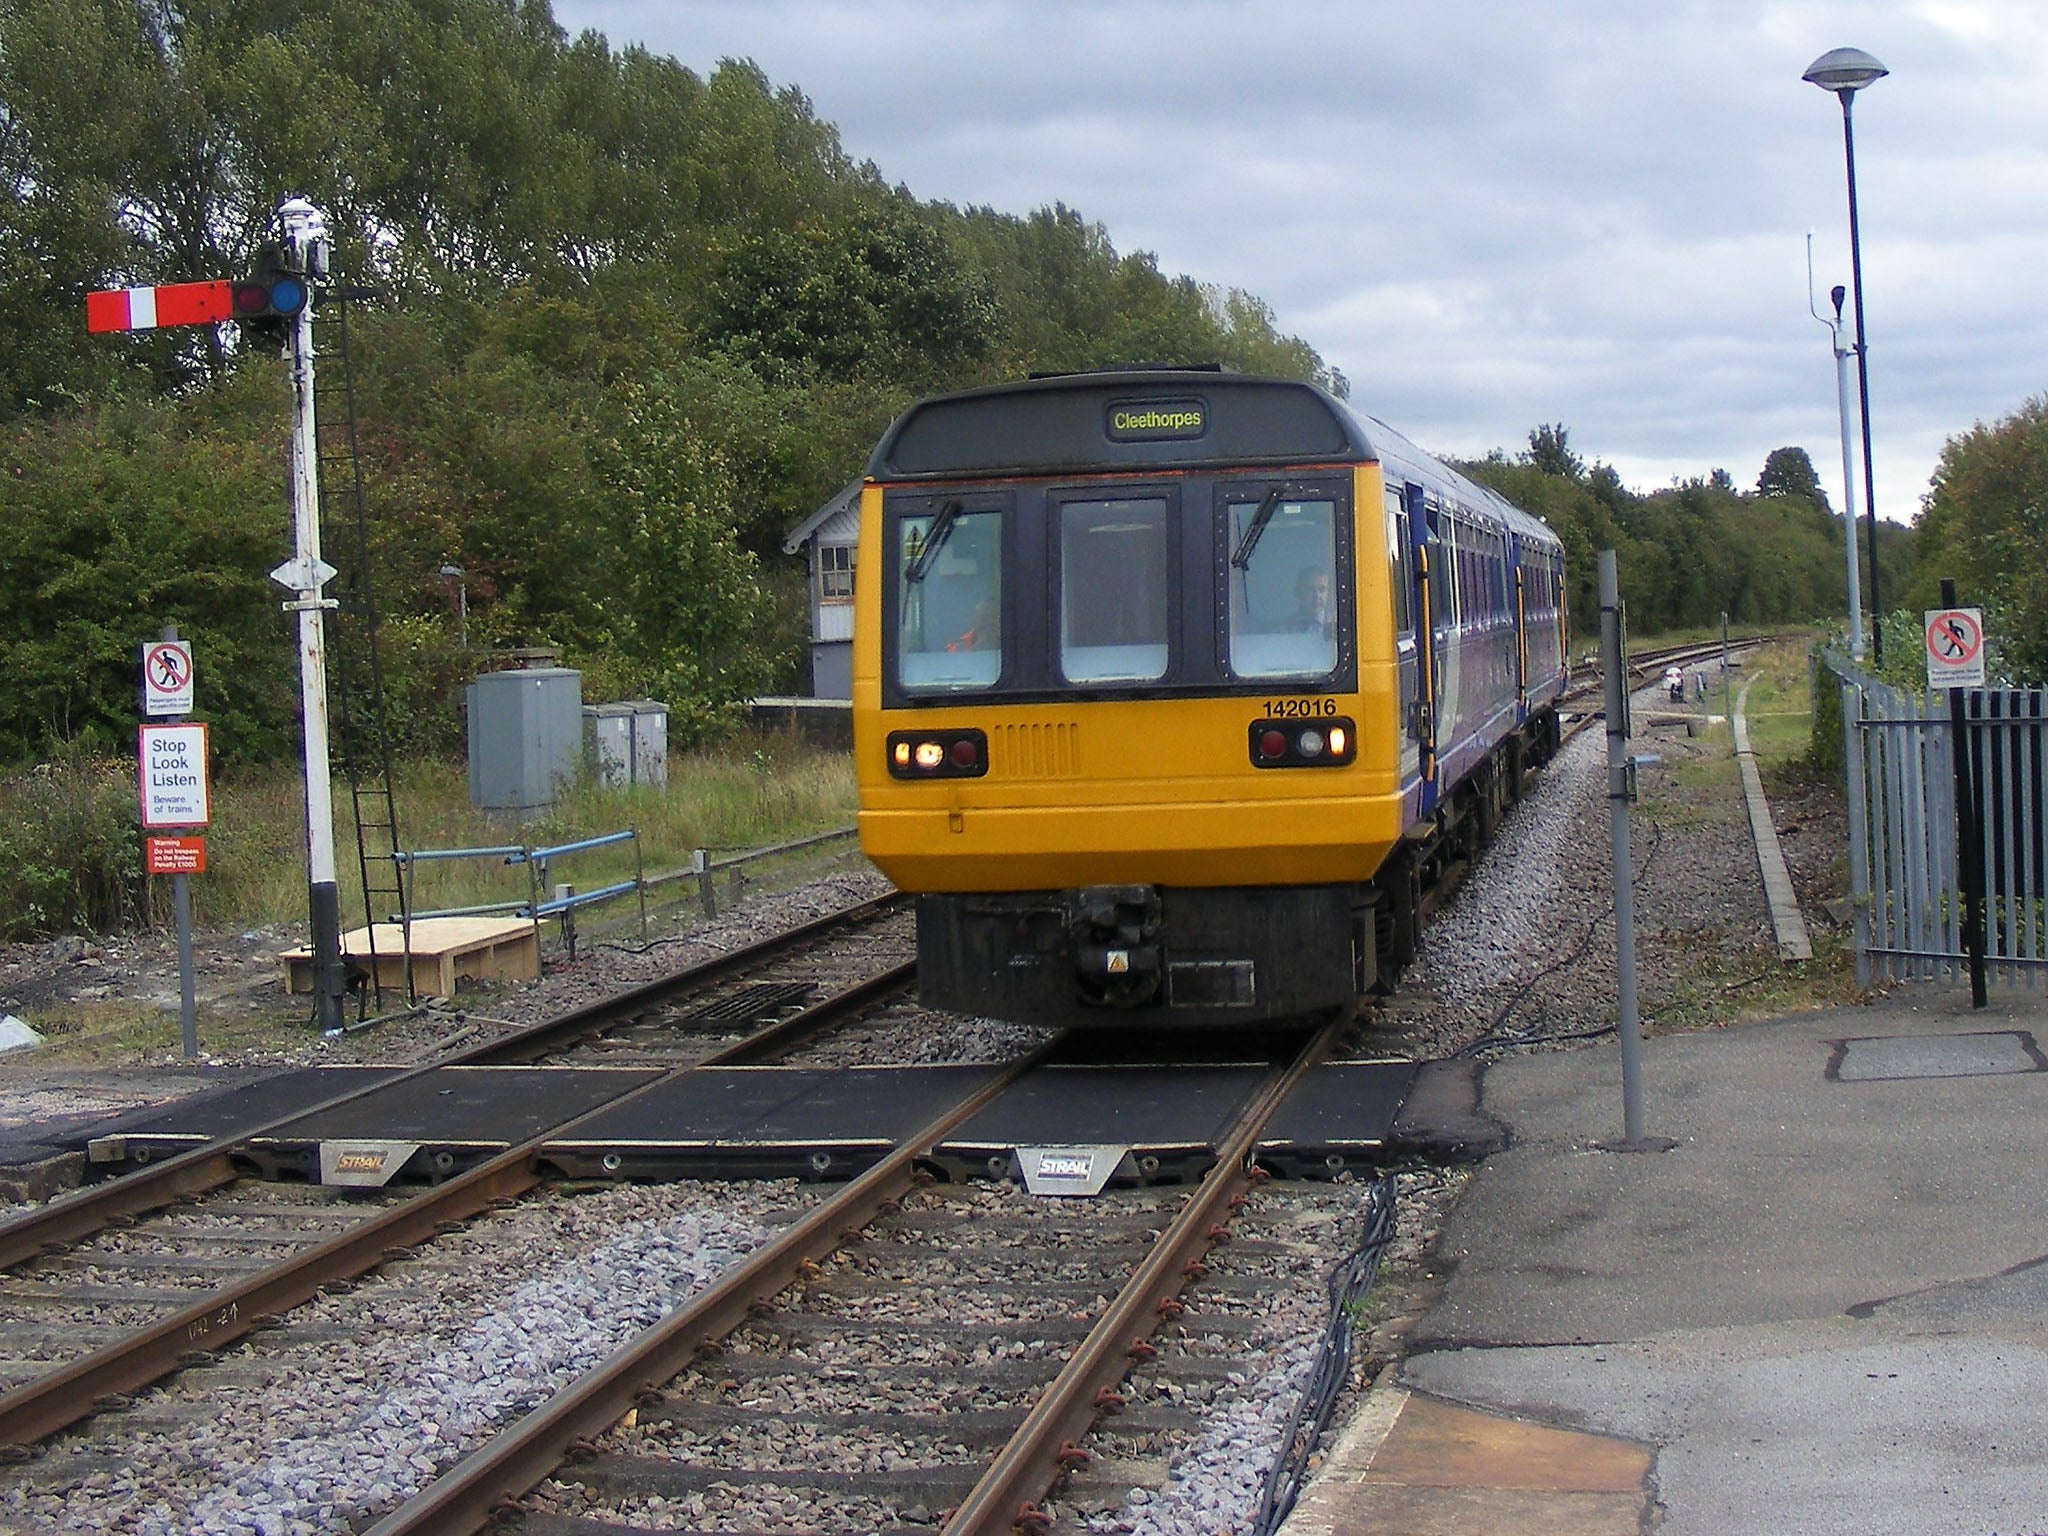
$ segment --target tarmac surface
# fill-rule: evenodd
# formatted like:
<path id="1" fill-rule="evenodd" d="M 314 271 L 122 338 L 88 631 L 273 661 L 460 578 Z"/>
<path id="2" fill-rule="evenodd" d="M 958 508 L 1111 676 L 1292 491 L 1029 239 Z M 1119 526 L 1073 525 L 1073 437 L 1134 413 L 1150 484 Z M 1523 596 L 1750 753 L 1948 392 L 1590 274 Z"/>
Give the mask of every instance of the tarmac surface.
<path id="1" fill-rule="evenodd" d="M 1414 1330 L 1398 1382 L 1382 1382 L 1286 1525 L 1285 1536 L 1608 1536 L 2045 1536 L 2048 1506 L 2048 996 L 1995 986 L 1987 1010 L 1972 1010 L 1967 991 L 1916 985 L 1862 1006 L 1644 1042 L 1645 1150 L 1623 1149 L 1619 1051 L 1609 1047 L 1499 1061 L 1482 1078 L 1480 1112 L 1502 1123 L 1508 1146 L 1483 1162 L 1446 1223 L 1438 1252 L 1444 1287 Z"/>

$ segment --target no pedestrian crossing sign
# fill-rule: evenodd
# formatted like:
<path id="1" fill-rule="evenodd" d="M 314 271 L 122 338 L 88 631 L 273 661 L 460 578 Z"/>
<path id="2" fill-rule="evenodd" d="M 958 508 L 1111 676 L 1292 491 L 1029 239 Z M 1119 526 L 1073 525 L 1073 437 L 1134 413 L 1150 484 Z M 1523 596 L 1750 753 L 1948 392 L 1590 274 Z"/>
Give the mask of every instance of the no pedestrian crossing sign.
<path id="1" fill-rule="evenodd" d="M 142 653 L 144 713 L 153 716 L 187 715 L 193 712 L 193 662 L 190 642 L 183 640 L 160 640 L 143 644 Z"/>
<path id="2" fill-rule="evenodd" d="M 207 771 L 207 726 L 203 724 L 146 725 L 139 728 L 139 775 L 143 828 L 190 828 L 206 826 L 210 818 Z"/>
<path id="3" fill-rule="evenodd" d="M 1981 610 L 1976 608 L 1952 608 L 1924 612 L 1928 685 L 1930 689 L 1957 688 L 1980 688 L 1985 686 L 1984 635 Z"/>

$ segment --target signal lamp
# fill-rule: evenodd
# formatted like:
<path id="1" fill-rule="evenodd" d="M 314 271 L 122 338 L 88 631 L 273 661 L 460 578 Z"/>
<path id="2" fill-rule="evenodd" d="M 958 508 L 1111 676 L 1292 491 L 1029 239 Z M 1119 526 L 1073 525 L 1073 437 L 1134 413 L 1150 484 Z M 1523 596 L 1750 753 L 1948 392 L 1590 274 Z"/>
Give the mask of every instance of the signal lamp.
<path id="1" fill-rule="evenodd" d="M 915 750 L 914 759 L 917 767 L 929 771 L 937 769 L 944 760 L 945 752 L 941 744 L 933 740 L 919 743 Z"/>
<path id="2" fill-rule="evenodd" d="M 1301 755 L 1306 758 L 1312 758 L 1320 756 L 1324 750 L 1325 742 L 1321 733 L 1312 729 L 1302 731 L 1297 739 L 1296 744 Z"/>
<path id="3" fill-rule="evenodd" d="M 896 740 L 893 745 L 891 756 L 894 768 L 900 771 L 908 768 L 912 761 L 912 746 L 908 740 Z"/>
<path id="4" fill-rule="evenodd" d="M 233 282 L 230 293 L 230 317 L 248 333 L 282 345 L 289 327 L 311 302 L 311 290 L 306 277 L 289 269 L 281 246 L 270 242 L 257 249 L 252 276 Z"/>
<path id="5" fill-rule="evenodd" d="M 1267 729 L 1259 736 L 1258 749 L 1259 755 L 1266 758 L 1278 759 L 1285 754 L 1287 747 L 1287 739 L 1284 732 L 1277 729 Z"/>

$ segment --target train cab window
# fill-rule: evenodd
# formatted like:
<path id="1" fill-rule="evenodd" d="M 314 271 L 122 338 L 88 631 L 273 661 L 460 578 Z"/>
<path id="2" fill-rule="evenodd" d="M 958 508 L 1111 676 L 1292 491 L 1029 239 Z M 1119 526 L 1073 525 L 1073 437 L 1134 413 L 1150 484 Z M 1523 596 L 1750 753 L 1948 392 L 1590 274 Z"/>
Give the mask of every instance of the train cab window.
<path id="1" fill-rule="evenodd" d="M 1060 670 L 1066 682 L 1080 684 L 1154 681 L 1164 676 L 1169 664 L 1169 550 L 1167 501 L 1160 496 L 1109 500 L 1072 500 L 1059 504 Z"/>
<path id="2" fill-rule="evenodd" d="M 1227 504 L 1229 665 L 1234 676 L 1251 679 L 1318 678 L 1329 675 L 1337 665 L 1339 628 L 1343 611 L 1338 584 L 1336 509 L 1331 499 L 1286 499 L 1233 499 Z"/>
<path id="3" fill-rule="evenodd" d="M 928 693 L 987 688 L 1001 675 L 1002 513 L 993 510 L 962 512 L 958 502 L 948 502 L 931 515 L 901 517 L 897 524 L 897 680 L 907 692 Z"/>

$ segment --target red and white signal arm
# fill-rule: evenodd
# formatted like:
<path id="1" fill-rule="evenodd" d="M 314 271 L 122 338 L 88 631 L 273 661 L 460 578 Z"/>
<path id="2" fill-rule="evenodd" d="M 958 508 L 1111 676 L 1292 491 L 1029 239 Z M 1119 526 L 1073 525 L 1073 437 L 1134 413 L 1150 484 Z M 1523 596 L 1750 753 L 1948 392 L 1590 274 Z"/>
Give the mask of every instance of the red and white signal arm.
<path id="1" fill-rule="evenodd" d="M 1953 608 L 1924 612 L 1928 685 L 1930 689 L 1953 688 L 1981 688 L 1985 685 L 1984 634 L 1981 610 L 1976 608 Z"/>
<path id="2" fill-rule="evenodd" d="M 193 712 L 193 662 L 190 642 L 185 640 L 162 640 L 143 644 L 142 662 L 144 713 L 153 716 L 187 715 Z"/>

